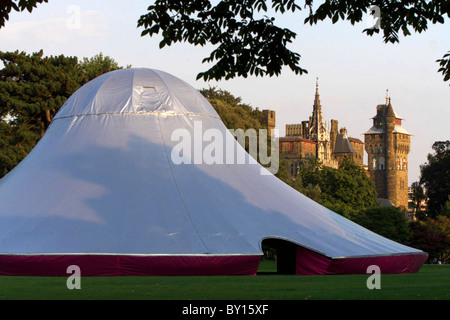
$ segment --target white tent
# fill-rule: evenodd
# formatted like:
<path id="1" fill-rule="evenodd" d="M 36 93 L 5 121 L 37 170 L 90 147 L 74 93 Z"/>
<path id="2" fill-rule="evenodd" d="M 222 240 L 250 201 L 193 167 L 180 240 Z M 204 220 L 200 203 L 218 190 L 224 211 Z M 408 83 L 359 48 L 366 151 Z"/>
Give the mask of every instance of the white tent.
<path id="1" fill-rule="evenodd" d="M 262 241 L 271 241 L 289 256 L 291 270 L 299 274 L 366 273 L 367 266 L 377 263 L 385 273 L 416 272 L 427 258 L 426 253 L 389 240 L 359 226 L 302 195 L 271 174 L 261 174 L 263 168 L 254 162 L 240 145 L 232 138 L 232 149 L 227 148 L 224 158 L 232 152 L 233 160 L 245 154 L 246 164 L 209 164 L 196 157 L 210 142 L 198 142 L 198 134 L 210 129 L 226 138 L 232 137 L 213 108 L 201 94 L 185 82 L 162 71 L 140 68 L 130 68 L 107 73 L 86 84 L 71 96 L 56 115 L 44 136 L 28 156 L 12 171 L 0 180 L 0 274 L 49 275 L 66 275 L 67 266 L 74 264 L 80 266 L 82 275 L 171 274 L 255 274 L 262 253 Z M 184 163 L 174 163 L 173 153 L 182 141 L 177 132 L 191 133 L 191 154 L 183 150 Z"/>

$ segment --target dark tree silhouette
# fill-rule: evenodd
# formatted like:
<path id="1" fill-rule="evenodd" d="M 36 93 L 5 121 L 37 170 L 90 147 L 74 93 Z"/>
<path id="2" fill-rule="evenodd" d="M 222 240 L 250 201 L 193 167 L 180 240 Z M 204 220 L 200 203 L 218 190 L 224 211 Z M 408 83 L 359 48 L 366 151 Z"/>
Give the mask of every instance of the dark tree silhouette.
<path id="1" fill-rule="evenodd" d="M 276 25 L 274 17 L 267 16 L 270 9 L 282 14 L 288 11 L 298 12 L 305 8 L 310 11 L 304 22 L 313 25 L 325 20 L 330 20 L 334 23 L 340 20 L 349 21 L 352 25 L 362 21 L 364 14 L 373 14 L 377 19 L 373 27 L 363 30 L 369 36 L 382 31 L 384 42 L 399 43 L 399 34 L 410 36 L 412 31 L 419 33 L 426 31 L 429 24 L 444 23 L 446 16 L 450 18 L 450 1 L 433 0 L 429 1 L 393 0 L 395 1 L 377 0 L 342 1 L 334 0 L 323 1 L 316 9 L 312 0 L 305 0 L 301 6 L 296 0 L 223 0 L 214 5 L 212 1 L 206 0 L 156 0 L 154 4 L 148 7 L 148 12 L 139 18 L 138 27 L 143 27 L 142 36 L 159 34 L 163 37 L 160 43 L 161 48 L 177 42 L 184 42 L 202 46 L 210 44 L 216 47 L 202 62 L 214 63 L 211 68 L 198 74 L 197 78 L 208 80 L 229 79 L 238 76 L 246 77 L 250 75 L 263 76 L 279 75 L 285 65 L 297 74 L 307 73 L 307 70 L 300 66 L 300 54 L 289 50 L 287 46 L 295 39 L 296 35 L 293 31 Z M 450 77 L 449 53 L 437 61 L 446 82 Z"/>

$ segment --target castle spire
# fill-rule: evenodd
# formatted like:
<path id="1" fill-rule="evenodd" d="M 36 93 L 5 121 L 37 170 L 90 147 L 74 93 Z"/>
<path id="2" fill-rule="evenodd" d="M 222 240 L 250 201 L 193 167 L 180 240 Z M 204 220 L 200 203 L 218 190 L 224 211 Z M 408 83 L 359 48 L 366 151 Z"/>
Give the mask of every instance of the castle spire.
<path id="1" fill-rule="evenodd" d="M 390 102 L 389 93 L 388 94 L 389 90 L 387 88 L 386 93 L 386 104 L 387 106 Z"/>
<path id="2" fill-rule="evenodd" d="M 321 108 L 319 94 L 318 84 L 318 80 L 319 78 L 317 76 L 316 81 L 316 89 L 315 96 L 313 113 L 316 112 L 316 113 L 319 112 L 321 114 Z M 319 116 L 321 117 L 321 115 Z"/>
<path id="3" fill-rule="evenodd" d="M 319 92 L 318 85 L 318 79 L 320 78 L 316 77 L 316 85 L 315 100 L 315 105 L 319 105 L 320 106 Z"/>
<path id="4" fill-rule="evenodd" d="M 321 136 L 321 132 L 325 130 L 326 130 L 322 114 L 322 112 L 319 94 L 318 83 L 318 76 L 316 79 L 316 90 L 314 102 L 313 107 L 312 117 L 310 118 L 309 127 L 309 132 L 310 136 L 308 137 L 311 139 L 315 139 L 312 137 L 317 137 Z"/>

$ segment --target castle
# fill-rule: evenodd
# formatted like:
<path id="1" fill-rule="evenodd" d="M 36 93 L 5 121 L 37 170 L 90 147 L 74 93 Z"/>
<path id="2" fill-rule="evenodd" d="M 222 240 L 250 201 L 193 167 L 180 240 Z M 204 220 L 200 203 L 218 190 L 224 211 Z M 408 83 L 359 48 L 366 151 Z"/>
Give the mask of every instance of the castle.
<path id="1" fill-rule="evenodd" d="M 338 131 L 338 121 L 333 119 L 329 129 L 323 118 L 318 85 L 318 80 L 316 80 L 316 89 L 312 114 L 309 119 L 298 124 L 287 124 L 285 137 L 280 138 L 280 155 L 285 161 L 288 166 L 289 175 L 294 179 L 297 174 L 303 159 L 312 158 L 316 158 L 323 164 L 330 167 L 338 168 L 345 158 L 349 159 L 363 167 L 364 144 L 361 140 L 348 136 L 346 128 L 342 128 Z"/>
<path id="2" fill-rule="evenodd" d="M 394 111 L 389 98 L 386 95 L 386 103 L 377 106 L 377 113 L 373 118 L 373 126 L 364 135 L 364 142 L 357 138 L 349 137 L 346 128 L 338 129 L 338 121 L 333 119 L 328 127 L 322 116 L 322 109 L 319 93 L 318 80 L 316 80 L 316 89 L 312 114 L 308 120 L 295 124 L 287 124 L 285 137 L 279 137 L 280 158 L 287 164 L 287 171 L 293 180 L 298 173 L 304 160 L 311 158 L 318 159 L 323 165 L 335 168 L 339 168 L 344 159 L 349 159 L 363 168 L 376 187 L 380 201 L 397 207 L 408 208 L 408 180 L 407 157 L 410 150 L 410 135 L 402 126 L 402 120 Z M 271 110 L 263 110 L 264 123 L 272 133 L 275 127 L 275 112 Z M 363 162 L 364 156 L 364 149 L 367 153 L 369 165 L 365 166 Z"/>

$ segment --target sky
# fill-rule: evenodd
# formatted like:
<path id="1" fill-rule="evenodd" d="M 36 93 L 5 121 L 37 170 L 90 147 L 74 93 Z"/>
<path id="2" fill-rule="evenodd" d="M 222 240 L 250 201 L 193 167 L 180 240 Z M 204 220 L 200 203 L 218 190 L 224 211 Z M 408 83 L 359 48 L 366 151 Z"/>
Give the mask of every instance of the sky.
<path id="1" fill-rule="evenodd" d="M 369 37 L 361 31 L 373 25 L 373 20 L 368 16 L 360 23 L 352 26 L 349 22 L 332 23 L 327 21 L 311 26 L 303 22 L 306 16 L 306 11 L 275 16 L 275 23 L 292 30 L 298 35 L 288 48 L 301 55 L 300 66 L 308 70 L 308 74 L 296 75 L 286 67 L 279 76 L 238 78 L 229 80 L 204 82 L 195 78 L 198 73 L 207 70 L 208 66 L 200 62 L 213 50 L 212 46 L 197 47 L 182 43 L 159 49 L 161 36 L 141 37 L 142 28 L 137 27 L 138 18 L 147 12 L 147 8 L 153 1 L 135 0 L 51 0 L 46 4 L 38 5 L 31 14 L 27 12 L 12 12 L 4 28 L 0 29 L 0 51 L 23 51 L 30 54 L 43 49 L 46 56 L 61 55 L 91 58 L 100 52 L 116 60 L 121 66 L 144 67 L 163 70 L 185 81 L 197 89 L 215 87 L 228 91 L 253 107 L 261 110 L 268 109 L 276 111 L 276 127 L 282 137 L 285 133 L 285 125 L 307 120 L 312 112 L 317 77 L 323 116 L 328 123 L 333 119 L 339 120 L 339 128 L 345 127 L 350 136 L 364 140 L 363 134 L 372 126 L 372 118 L 376 113 L 376 105 L 384 103 L 387 89 L 394 109 L 403 119 L 403 126 L 411 135 L 411 150 L 409 156 L 409 184 L 420 179 L 420 166 L 426 162 L 434 141 L 450 140 L 450 86 L 437 71 L 439 67 L 437 60 L 450 50 L 450 24 L 447 19 L 445 25 L 430 25 L 425 33 L 400 38 L 400 44 L 385 44 L 380 34 Z"/>

